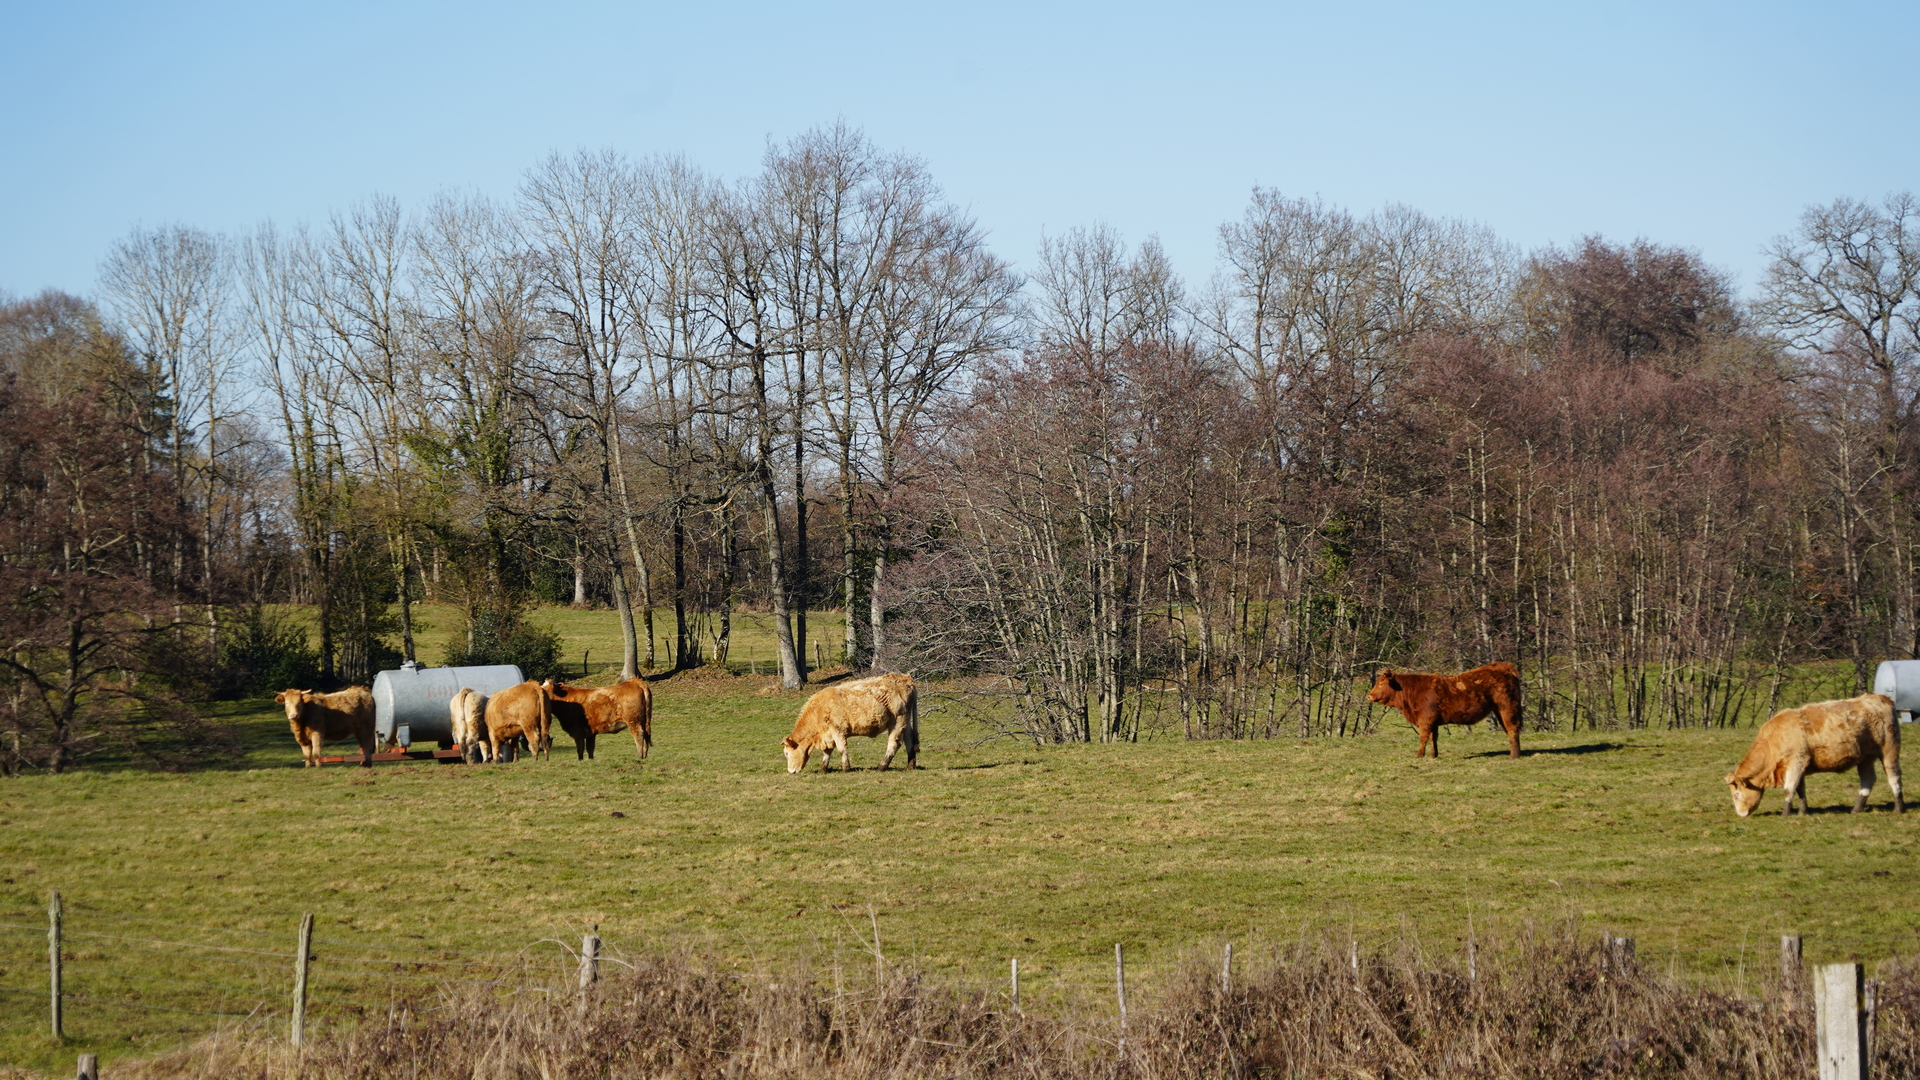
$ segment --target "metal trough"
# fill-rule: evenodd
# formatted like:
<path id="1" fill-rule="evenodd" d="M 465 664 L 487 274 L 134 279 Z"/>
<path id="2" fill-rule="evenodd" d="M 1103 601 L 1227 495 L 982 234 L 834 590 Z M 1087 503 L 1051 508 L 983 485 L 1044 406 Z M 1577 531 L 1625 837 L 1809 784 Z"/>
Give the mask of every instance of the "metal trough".
<path id="1" fill-rule="evenodd" d="M 1902 723 L 1912 722 L 1912 713 L 1920 710 L 1920 660 L 1883 661 L 1877 667 L 1872 687 L 1874 693 L 1883 694 L 1892 699 L 1894 708 Z"/>
<path id="2" fill-rule="evenodd" d="M 398 669 L 378 672 L 373 681 L 372 692 L 375 705 L 376 734 L 381 741 L 407 747 L 416 741 L 450 743 L 452 734 L 449 701 L 463 686 L 490 695 L 525 681 L 520 669 L 513 665 L 425 668 L 410 660 Z"/>

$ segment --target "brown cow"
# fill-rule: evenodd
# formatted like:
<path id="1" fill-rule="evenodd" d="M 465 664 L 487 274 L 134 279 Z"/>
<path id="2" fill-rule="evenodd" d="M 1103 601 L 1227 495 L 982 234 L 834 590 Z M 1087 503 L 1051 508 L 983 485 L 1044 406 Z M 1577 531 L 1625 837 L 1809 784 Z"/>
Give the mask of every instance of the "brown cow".
<path id="1" fill-rule="evenodd" d="M 540 685 L 549 698 L 552 715 L 562 729 L 572 737 L 576 745 L 577 759 L 593 759 L 598 735 L 612 733 L 625 728 L 631 732 L 640 758 L 647 758 L 651 742 L 651 694 L 649 685 L 643 678 L 635 677 L 606 688 L 589 688 L 569 686 L 550 679 Z"/>
<path id="2" fill-rule="evenodd" d="M 1810 772 L 1840 772 L 1857 767 L 1859 789 L 1853 812 L 1863 809 L 1875 781 L 1874 759 L 1885 764 L 1897 812 L 1904 812 L 1899 761 L 1899 724 L 1895 721 L 1892 699 L 1877 693 L 1854 698 L 1814 703 L 1776 713 L 1759 730 L 1752 746 L 1732 773 L 1726 776 L 1737 816 L 1744 818 L 1752 813 L 1769 787 L 1782 788 L 1788 795 L 1783 815 L 1791 812 L 1797 794 L 1803 816 L 1808 810 L 1803 776 Z"/>
<path id="3" fill-rule="evenodd" d="M 370 689 L 364 686 L 354 686 L 332 693 L 317 693 L 308 690 L 288 689 L 276 694 L 274 700 L 284 706 L 292 733 L 302 750 L 304 767 L 319 767 L 323 742 L 355 739 L 361 747 L 361 765 L 370 767 L 375 745 L 374 704 Z"/>
<path id="4" fill-rule="evenodd" d="M 1421 737 L 1416 757 L 1424 756 L 1429 745 L 1438 759 L 1438 726 L 1448 724 L 1473 724 L 1497 712 L 1509 740 L 1510 758 L 1520 757 L 1519 738 L 1522 716 L 1522 690 L 1517 668 L 1511 663 L 1497 662 L 1455 675 L 1410 673 L 1382 669 L 1368 695 L 1368 701 L 1399 709 Z"/>
<path id="5" fill-rule="evenodd" d="M 905 747 L 909 769 L 918 768 L 917 691 L 910 676 L 898 672 L 826 687 L 811 697 L 802 708 L 792 733 L 782 741 L 789 774 L 802 772 L 813 749 L 822 750 L 822 772 L 830 769 L 833 750 L 839 749 L 843 771 L 850 768 L 847 745 L 849 736 L 888 736 L 887 751 L 880 769 L 887 769 L 899 748 Z"/>
<path id="6" fill-rule="evenodd" d="M 462 751 L 462 760 L 470 763 L 485 759 L 486 751 L 487 728 L 484 717 L 489 696 L 464 686 L 449 701 L 450 723 L 452 740 Z"/>
<path id="7" fill-rule="evenodd" d="M 488 699 L 484 715 L 487 730 L 486 739 L 490 760 L 501 761 L 501 747 L 524 736 L 528 741 L 530 751 L 537 757 L 548 756 L 551 746 L 548 699 L 539 684 L 530 680 L 494 693 Z"/>

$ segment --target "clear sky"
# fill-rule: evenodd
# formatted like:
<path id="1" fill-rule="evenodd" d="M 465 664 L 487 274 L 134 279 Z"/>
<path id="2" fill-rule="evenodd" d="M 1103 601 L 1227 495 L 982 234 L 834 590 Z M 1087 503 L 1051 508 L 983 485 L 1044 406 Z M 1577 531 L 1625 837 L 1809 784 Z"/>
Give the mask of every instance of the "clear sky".
<path id="1" fill-rule="evenodd" d="M 1190 284 L 1212 274 L 1217 226 L 1241 213 L 1255 184 L 1364 211 L 1392 202 L 1482 222 L 1526 248 L 1592 233 L 1694 247 L 1749 288 L 1765 266 L 1759 250 L 1812 203 L 1920 188 L 1920 4 L 1910 0 L 1828 0 L 1822 3 L 1080 3 L 544 3 L 0 3 L 0 290 L 19 296 L 50 286 L 91 294 L 99 258 L 131 226 L 183 222 L 222 232 L 311 220 L 377 191 L 414 205 L 443 187 L 510 196 L 524 170 L 552 150 L 611 146 L 633 156 L 672 152 L 727 178 L 752 172 L 767 144 L 838 118 L 926 159 L 950 198 L 974 212 L 1002 256 L 1028 265 L 1043 233 L 1105 221 L 1133 240 L 1156 233 Z"/>

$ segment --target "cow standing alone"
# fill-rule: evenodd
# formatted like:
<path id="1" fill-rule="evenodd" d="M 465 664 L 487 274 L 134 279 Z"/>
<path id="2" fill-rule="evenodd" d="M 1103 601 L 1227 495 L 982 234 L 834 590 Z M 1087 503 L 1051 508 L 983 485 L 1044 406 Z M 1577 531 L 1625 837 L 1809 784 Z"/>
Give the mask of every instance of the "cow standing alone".
<path id="1" fill-rule="evenodd" d="M 1438 758 L 1438 727 L 1447 724 L 1473 724 L 1497 712 L 1508 738 L 1511 758 L 1520 758 L 1519 735 L 1522 718 L 1522 690 L 1517 668 L 1511 663 L 1497 662 L 1455 675 L 1381 671 L 1367 697 L 1370 702 L 1399 709 L 1421 737 L 1416 757 L 1424 756 L 1430 744 L 1434 758 Z"/>
<path id="2" fill-rule="evenodd" d="M 370 689 L 364 686 L 354 686 L 332 693 L 320 693 L 299 689 L 288 689 L 276 694 L 274 700 L 284 706 L 292 734 L 301 747 L 304 767 L 319 767 L 323 742 L 355 739 L 361 747 L 361 765 L 370 767 L 375 745 L 374 704 Z"/>
<path id="3" fill-rule="evenodd" d="M 1874 760 L 1879 759 L 1886 769 L 1897 812 L 1904 812 L 1899 756 L 1900 734 L 1891 699 L 1877 693 L 1854 698 L 1814 703 L 1778 712 L 1759 729 L 1752 747 L 1725 780 L 1730 787 L 1736 814 L 1743 819 L 1752 813 L 1769 787 L 1782 788 L 1788 795 L 1782 814 L 1791 813 L 1797 795 L 1803 816 L 1808 810 L 1803 777 L 1810 772 L 1843 772 L 1850 768 L 1858 769 L 1859 789 L 1853 812 L 1863 809 L 1875 781 Z"/>
<path id="4" fill-rule="evenodd" d="M 822 751 L 822 771 L 830 770 L 833 751 L 839 750 L 842 770 L 850 768 L 847 745 L 849 736 L 888 736 L 887 750 L 880 769 L 887 769 L 899 749 L 906 748 L 908 768 L 918 768 L 917 691 L 910 676 L 898 672 L 830 686 L 813 695 L 803 707 L 792 733 L 782 741 L 789 774 L 803 771 L 812 750 Z"/>

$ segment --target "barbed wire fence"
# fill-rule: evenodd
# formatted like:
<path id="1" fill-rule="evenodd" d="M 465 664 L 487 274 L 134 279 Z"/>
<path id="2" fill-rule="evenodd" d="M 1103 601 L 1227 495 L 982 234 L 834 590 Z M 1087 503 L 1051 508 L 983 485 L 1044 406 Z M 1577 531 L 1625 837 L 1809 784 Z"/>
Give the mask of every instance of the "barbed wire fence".
<path id="1" fill-rule="evenodd" d="M 189 923 L 96 909 L 55 895 L 47 910 L 0 906 L 0 1039 L 37 1032 L 92 1043 L 121 1042 L 120 1032 L 140 1032 L 134 1046 L 181 1042 L 219 1030 L 298 1043 L 317 1026 L 368 1024 L 455 1007 L 451 998 L 480 989 L 501 996 L 582 994 L 608 969 L 635 967 L 618 949 L 605 949 L 595 926 L 579 943 L 546 936 L 513 951 L 473 951 L 328 931 L 314 935 L 310 914 L 281 932 Z M 1130 961 L 1124 942 L 1115 942 L 1111 961 L 1059 962 L 1008 956 L 998 979 L 966 978 L 996 1010 L 1059 1009 L 1111 1014 L 1114 1040 L 1125 1046 L 1129 997 L 1157 989 Z M 1781 937 L 1776 958 L 1771 935 L 1747 935 L 1738 950 L 1686 948 L 1652 935 L 1642 945 L 1609 932 L 1599 938 L 1602 962 L 1667 974 L 1689 973 L 1736 997 L 1805 996 L 1800 937 Z M 822 1004 L 842 1011 L 885 1000 L 908 965 L 887 957 L 878 918 L 870 912 L 867 927 L 850 918 L 835 939 L 828 965 L 812 966 Z M 1475 980 L 1488 966 L 1471 929 L 1465 941 L 1429 952 L 1403 934 L 1392 944 L 1318 936 L 1318 947 L 1335 949 L 1358 983 L 1370 969 L 1395 966 L 1451 966 Z M 1223 994 L 1232 988 L 1237 973 L 1234 944 L 1223 939 L 1211 958 L 1189 948 L 1172 964 L 1162 955 L 1158 972 L 1212 965 Z M 784 978 L 780 974 L 739 970 L 725 976 L 742 981 Z M 1868 980 L 1863 1005 L 1871 1025 L 1873 981 Z"/>

